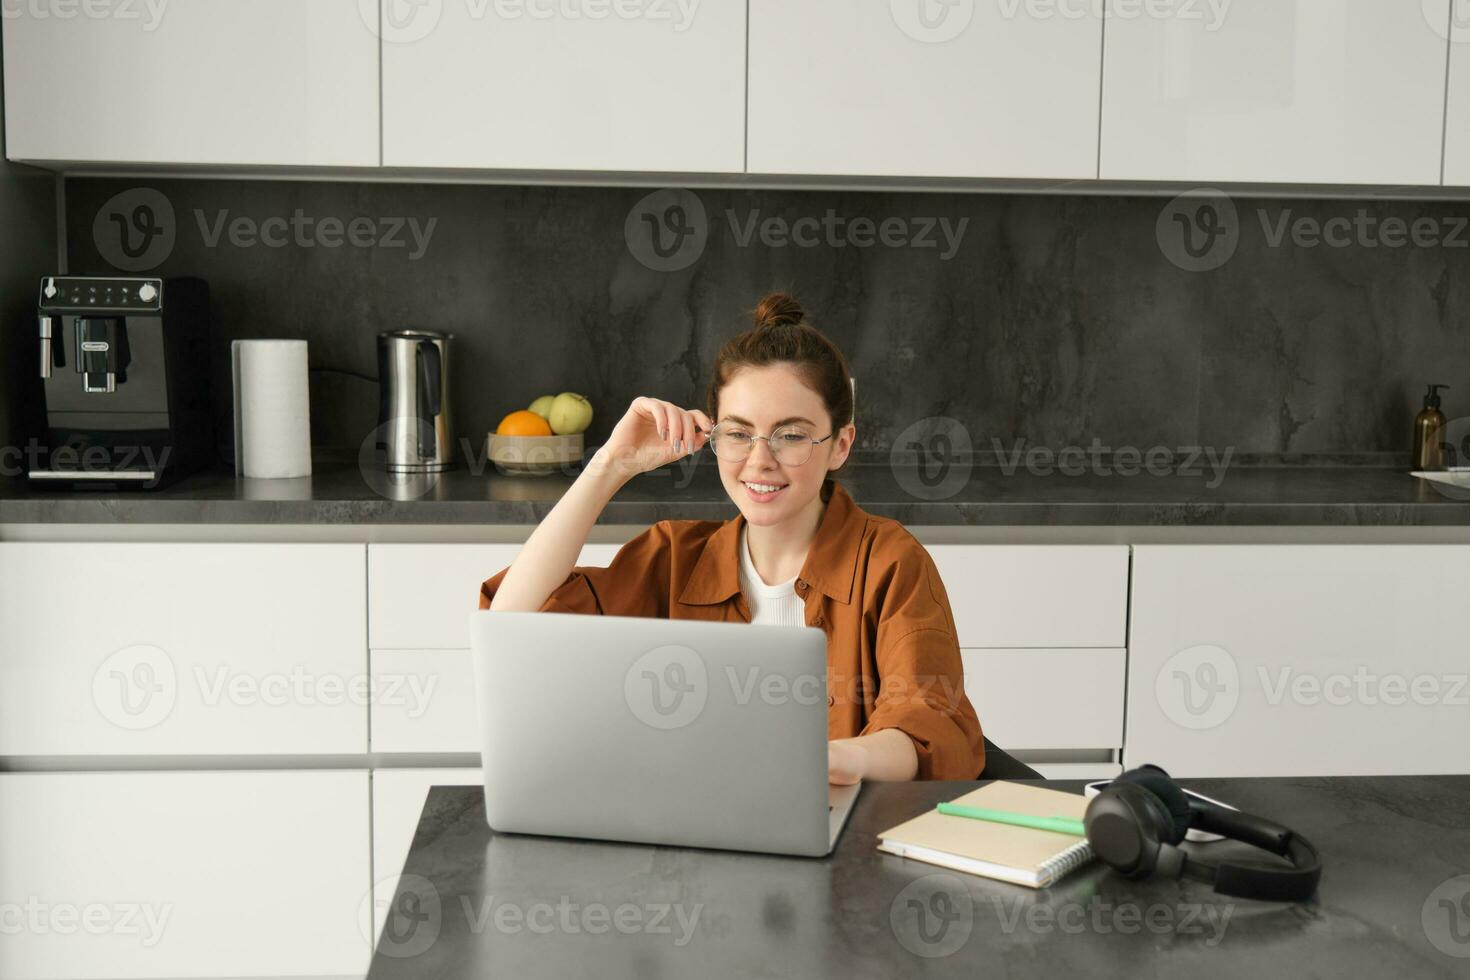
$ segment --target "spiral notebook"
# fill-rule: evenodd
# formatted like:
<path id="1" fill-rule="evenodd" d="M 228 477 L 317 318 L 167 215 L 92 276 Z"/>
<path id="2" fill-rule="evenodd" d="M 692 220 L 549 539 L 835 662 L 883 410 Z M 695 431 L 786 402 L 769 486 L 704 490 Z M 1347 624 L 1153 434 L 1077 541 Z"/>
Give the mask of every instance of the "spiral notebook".
<path id="1" fill-rule="evenodd" d="M 1047 887 L 1092 858 L 1092 848 L 1086 839 L 1072 835 L 943 814 L 931 810 L 877 835 L 881 851 L 967 873 L 975 874 L 1037 888 Z M 1042 816 L 1083 817 L 1088 801 L 1084 796 L 1019 783 L 996 781 L 953 800 L 959 804 Z"/>

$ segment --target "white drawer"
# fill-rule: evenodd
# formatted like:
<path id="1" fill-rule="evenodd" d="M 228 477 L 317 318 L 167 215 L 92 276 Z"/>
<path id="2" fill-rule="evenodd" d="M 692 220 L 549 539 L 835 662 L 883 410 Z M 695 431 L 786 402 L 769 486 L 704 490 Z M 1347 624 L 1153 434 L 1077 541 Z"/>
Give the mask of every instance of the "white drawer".
<path id="1" fill-rule="evenodd" d="M 1118 749 L 1122 747 L 1127 651 L 1118 649 L 983 649 L 962 651 L 966 691 L 979 716 L 984 735 L 1005 751 L 1048 749 Z"/>
<path id="2" fill-rule="evenodd" d="M 1085 780 L 1089 782 L 1114 779 L 1123 772 L 1119 763 L 1094 762 L 1067 763 L 1030 763 L 1031 768 L 1035 769 L 1045 780 Z"/>
<path id="3" fill-rule="evenodd" d="M 480 747 L 471 652 L 466 649 L 451 650 L 373 650 L 370 656 L 375 696 L 371 718 L 371 751 L 381 753 L 439 753 L 480 752 Z"/>
<path id="4" fill-rule="evenodd" d="M 372 825 L 374 944 L 379 936 L 420 820 L 429 791 L 436 785 L 483 787 L 482 770 L 467 768 L 438 768 L 434 769 L 377 769 L 372 772 Z"/>
<path id="5" fill-rule="evenodd" d="M 359 771 L 99 772 L 0 774 L 0 908 L 21 909 L 34 902 L 42 915 L 56 917 L 57 928 L 7 928 L 0 944 L 0 976 L 35 978 L 361 976 L 372 956 L 366 914 L 370 889 L 369 776 Z"/>
<path id="6" fill-rule="evenodd" d="M 927 547 L 941 575 L 955 618 L 960 645 L 967 648 L 1070 647 L 1125 647 L 1129 564 L 1128 546 L 978 545 L 936 545 Z"/>
<path id="7" fill-rule="evenodd" d="M 0 755 L 290 754 L 363 752 L 367 741 L 364 545 L 357 544 L 14 543 L 0 546 Z"/>
<path id="8" fill-rule="evenodd" d="M 374 649 L 459 649 L 468 646 L 466 616 L 478 606 L 480 584 L 515 560 L 521 545 L 386 544 L 368 546 L 368 609 L 370 646 Z M 585 545 L 577 563 L 581 565 L 608 566 L 620 546 L 608 544 Z"/>

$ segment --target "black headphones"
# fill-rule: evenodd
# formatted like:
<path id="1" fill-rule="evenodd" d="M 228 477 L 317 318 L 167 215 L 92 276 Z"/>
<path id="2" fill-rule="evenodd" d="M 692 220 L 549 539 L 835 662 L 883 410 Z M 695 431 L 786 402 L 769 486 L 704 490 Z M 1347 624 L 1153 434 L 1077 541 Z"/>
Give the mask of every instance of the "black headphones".
<path id="1" fill-rule="evenodd" d="M 1162 768 L 1147 764 L 1119 775 L 1089 802 L 1084 817 L 1085 833 L 1098 859 L 1129 878 L 1140 879 L 1155 874 L 1171 878 L 1186 876 L 1210 883 L 1217 893 L 1233 896 L 1283 901 L 1303 901 L 1314 895 L 1322 872 L 1318 852 L 1309 841 L 1287 828 L 1263 818 L 1190 799 Z M 1209 862 L 1187 854 L 1178 846 L 1192 827 L 1261 848 L 1290 862 L 1290 867 L 1263 863 Z"/>

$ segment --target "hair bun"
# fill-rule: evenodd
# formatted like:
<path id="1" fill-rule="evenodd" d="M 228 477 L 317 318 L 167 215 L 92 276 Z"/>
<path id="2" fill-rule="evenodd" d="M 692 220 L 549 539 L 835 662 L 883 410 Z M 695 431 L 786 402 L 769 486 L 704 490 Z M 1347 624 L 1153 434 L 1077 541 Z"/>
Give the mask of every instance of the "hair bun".
<path id="1" fill-rule="evenodd" d="M 754 323 L 756 328 L 762 328 L 798 324 L 804 320 L 805 314 L 799 302 L 789 295 L 782 293 L 771 293 L 760 300 L 754 312 Z"/>

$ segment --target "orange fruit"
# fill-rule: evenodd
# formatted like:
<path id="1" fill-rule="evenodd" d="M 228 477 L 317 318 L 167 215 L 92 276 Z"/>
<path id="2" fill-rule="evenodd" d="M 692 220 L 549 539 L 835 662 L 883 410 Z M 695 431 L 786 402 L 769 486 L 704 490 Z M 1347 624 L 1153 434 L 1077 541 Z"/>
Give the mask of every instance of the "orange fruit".
<path id="1" fill-rule="evenodd" d="M 551 436 L 552 431 L 547 421 L 539 415 L 528 410 L 519 410 L 506 415 L 497 428 L 495 434 L 506 436 Z"/>

